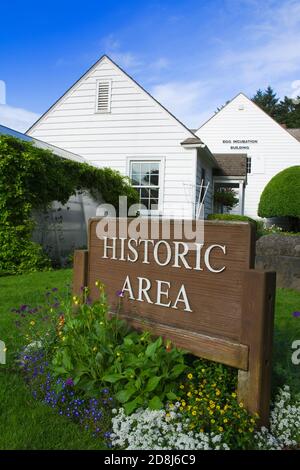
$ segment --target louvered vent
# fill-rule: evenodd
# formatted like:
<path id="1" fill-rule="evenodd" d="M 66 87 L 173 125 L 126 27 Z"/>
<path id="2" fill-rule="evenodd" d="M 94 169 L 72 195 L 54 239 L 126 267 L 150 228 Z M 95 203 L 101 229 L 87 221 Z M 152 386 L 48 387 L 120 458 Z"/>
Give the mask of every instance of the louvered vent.
<path id="1" fill-rule="evenodd" d="M 96 111 L 100 113 L 106 113 L 110 112 L 111 94 L 111 81 L 107 80 L 102 80 L 97 82 L 97 94 L 96 107 Z"/>

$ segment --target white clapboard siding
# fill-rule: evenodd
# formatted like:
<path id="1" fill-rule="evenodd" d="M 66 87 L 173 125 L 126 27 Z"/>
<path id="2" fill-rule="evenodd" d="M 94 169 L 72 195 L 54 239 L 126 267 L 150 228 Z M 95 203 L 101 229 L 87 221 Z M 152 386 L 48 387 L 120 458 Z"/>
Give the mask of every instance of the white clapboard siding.
<path id="1" fill-rule="evenodd" d="M 187 217 L 193 217 L 193 203 L 187 200 L 184 183 L 195 184 L 196 177 L 195 173 L 197 153 L 195 149 L 183 149 L 181 142 L 194 135 L 178 121 L 108 58 L 104 57 L 65 94 L 27 133 L 32 136 L 73 152 L 82 156 L 97 167 L 110 167 L 124 174 L 128 173 L 130 158 L 159 159 L 164 169 L 161 174 L 165 178 L 160 181 L 161 208 L 164 216 L 180 217 L 183 209 Z M 110 113 L 96 112 L 97 84 L 108 79 L 111 84 Z"/>
<path id="2" fill-rule="evenodd" d="M 243 94 L 240 94 L 195 132 L 205 143 L 213 153 L 245 153 L 252 159 L 252 171 L 247 177 L 247 183 L 245 191 L 245 215 L 256 217 L 260 196 L 265 186 L 275 174 L 288 167 L 300 164 L 300 143 L 282 127 Z M 258 143 L 242 144 L 230 144 L 222 141 L 239 140 L 256 140 Z M 250 147 L 248 148 L 232 149 L 231 146 Z"/>

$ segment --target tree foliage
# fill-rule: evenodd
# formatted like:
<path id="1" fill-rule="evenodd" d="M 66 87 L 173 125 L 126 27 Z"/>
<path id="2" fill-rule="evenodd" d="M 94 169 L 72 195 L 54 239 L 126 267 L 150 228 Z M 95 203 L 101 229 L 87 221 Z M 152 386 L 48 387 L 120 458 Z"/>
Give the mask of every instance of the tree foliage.
<path id="1" fill-rule="evenodd" d="M 264 92 L 260 88 L 252 98 L 252 101 L 258 105 L 262 109 L 279 123 L 284 124 L 289 128 L 300 128 L 300 95 L 295 99 L 290 98 L 286 96 L 281 100 L 278 98 L 276 93 L 270 85 Z"/>
<path id="2" fill-rule="evenodd" d="M 268 218 L 275 217 L 291 217 L 300 218 L 300 166 L 292 166 L 278 173 L 271 179 L 262 192 L 259 204 L 258 211 L 259 216 Z"/>
<path id="3" fill-rule="evenodd" d="M 32 271 L 50 266 L 49 261 L 38 244 L 31 241 L 34 224 L 32 213 L 33 209 L 45 209 L 55 200 L 64 204 L 78 191 L 88 190 L 95 199 L 99 200 L 100 193 L 106 202 L 118 207 L 118 199 L 120 195 L 126 195 L 128 199 L 128 206 L 138 201 L 138 196 L 135 190 L 130 185 L 128 180 L 119 173 L 108 168 L 100 169 L 89 165 L 61 158 L 49 151 L 35 147 L 31 142 L 23 141 L 13 137 L 2 135 L 0 141 L 0 273 L 15 273 Z"/>

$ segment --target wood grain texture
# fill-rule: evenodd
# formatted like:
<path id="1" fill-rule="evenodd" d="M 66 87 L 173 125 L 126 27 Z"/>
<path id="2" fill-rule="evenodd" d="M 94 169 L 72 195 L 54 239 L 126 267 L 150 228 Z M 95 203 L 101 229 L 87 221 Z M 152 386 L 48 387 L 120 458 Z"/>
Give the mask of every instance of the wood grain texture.
<path id="1" fill-rule="evenodd" d="M 269 426 L 269 413 L 271 386 L 272 350 L 274 322 L 274 309 L 276 278 L 275 272 L 267 272 L 251 270 L 244 273 L 244 281 L 242 331 L 241 341 L 245 344 L 249 346 L 249 368 L 247 372 L 239 371 L 238 392 L 239 399 L 244 402 L 247 409 L 253 413 L 258 413 L 260 418 L 259 425 Z"/>
<path id="2" fill-rule="evenodd" d="M 137 290 L 137 276 L 145 277 L 154 280 L 171 281 L 170 297 L 173 301 L 180 287 L 184 283 L 191 305 L 192 313 L 153 305 L 148 303 L 123 299 L 123 313 L 129 316 L 139 317 L 191 331 L 240 342 L 241 335 L 242 297 L 242 272 L 252 266 L 252 256 L 251 251 L 253 234 L 251 225 L 247 223 L 237 223 L 231 224 L 208 221 L 204 222 L 205 237 L 203 250 L 211 244 L 227 245 L 227 256 L 218 250 L 213 253 L 211 257 L 212 264 L 217 267 L 225 264 L 226 268 L 224 272 L 218 274 L 210 272 L 206 269 L 199 271 L 175 268 L 169 266 L 157 266 L 153 261 L 153 248 L 149 248 L 149 256 L 150 264 L 144 264 L 140 261 L 133 263 L 102 258 L 103 252 L 103 241 L 96 237 L 96 226 L 99 219 L 92 219 L 89 228 L 89 252 L 88 283 L 91 288 L 91 299 L 97 298 L 96 280 L 100 280 L 105 284 L 111 310 L 115 311 L 119 303 L 116 292 L 121 289 L 128 273 L 132 282 L 133 290 Z M 195 252 L 190 252 L 186 259 L 192 266 L 195 262 Z M 172 221 L 171 227 L 174 232 L 178 221 Z M 171 233 L 171 241 L 175 239 Z M 117 249 L 117 257 L 121 253 Z"/>
<path id="3" fill-rule="evenodd" d="M 75 250 L 74 255 L 74 260 L 73 283 L 73 295 L 82 295 L 82 288 L 88 285 L 88 250 Z"/>

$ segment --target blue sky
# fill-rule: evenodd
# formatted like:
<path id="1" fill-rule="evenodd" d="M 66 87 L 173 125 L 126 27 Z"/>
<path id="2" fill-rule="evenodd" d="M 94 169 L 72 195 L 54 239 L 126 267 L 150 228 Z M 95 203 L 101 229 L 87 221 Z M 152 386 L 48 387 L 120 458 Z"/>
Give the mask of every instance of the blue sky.
<path id="1" fill-rule="evenodd" d="M 23 131 L 42 113 L 104 53 L 108 54 L 180 119 L 190 127 L 197 127 L 213 113 L 217 107 L 241 91 L 250 96 L 259 88 L 264 88 L 271 84 L 280 96 L 295 96 L 300 90 L 300 0 L 184 0 L 163 0 L 159 1 L 145 0 L 70 2 L 52 0 L 46 3 L 27 1 L 1 2 L 0 55 L 0 122 Z M 6 98 L 5 102 L 3 81 L 6 86 Z"/>

